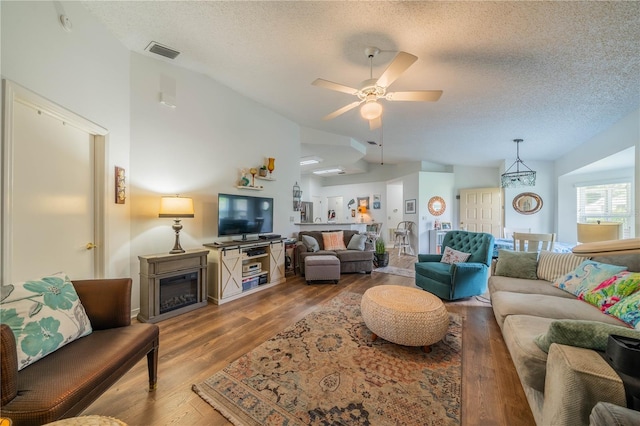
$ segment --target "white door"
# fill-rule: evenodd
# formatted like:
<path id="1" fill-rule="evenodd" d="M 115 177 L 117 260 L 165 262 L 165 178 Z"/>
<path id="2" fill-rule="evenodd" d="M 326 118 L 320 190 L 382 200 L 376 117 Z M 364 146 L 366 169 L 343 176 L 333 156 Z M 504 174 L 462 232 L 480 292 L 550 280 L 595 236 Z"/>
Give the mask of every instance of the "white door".
<path id="1" fill-rule="evenodd" d="M 473 232 L 483 232 L 493 234 L 496 238 L 500 237 L 503 224 L 503 197 L 501 188 L 476 188 L 472 189 L 460 189 L 460 228 Z"/>
<path id="2" fill-rule="evenodd" d="M 103 214 L 96 214 L 96 207 L 103 209 L 96 195 L 96 135 L 77 125 L 76 116 L 69 112 L 70 121 L 65 121 L 65 111 L 47 101 L 38 106 L 39 97 L 30 93 L 24 93 L 10 86 L 5 101 L 10 101 L 10 111 L 5 116 L 10 128 L 5 134 L 5 154 L 3 190 L 8 201 L 4 207 L 5 218 L 2 231 L 3 247 L 3 282 L 15 282 L 63 271 L 72 279 L 91 279 L 101 274 L 103 266 L 102 252 L 98 252 L 92 245 L 103 246 Z M 103 140 L 97 150 L 102 158 Z M 104 178 L 98 178 L 98 182 L 104 182 Z"/>

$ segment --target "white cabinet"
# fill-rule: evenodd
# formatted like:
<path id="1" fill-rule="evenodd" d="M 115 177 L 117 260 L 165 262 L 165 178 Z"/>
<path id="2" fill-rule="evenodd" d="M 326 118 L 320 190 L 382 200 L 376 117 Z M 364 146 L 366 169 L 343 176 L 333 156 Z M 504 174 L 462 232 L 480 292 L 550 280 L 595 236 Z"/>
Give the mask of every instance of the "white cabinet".
<path id="1" fill-rule="evenodd" d="M 232 248 L 218 253 L 218 262 L 213 262 L 218 264 L 217 265 L 219 269 L 219 277 L 220 279 L 218 285 L 220 290 L 219 293 L 227 297 L 242 293 L 242 251 L 238 248 Z"/>
<path id="2" fill-rule="evenodd" d="M 434 254 L 441 254 L 441 248 L 444 237 L 448 231 L 447 231 L 433 229 L 428 231 L 429 233 L 429 253 Z"/>
<path id="3" fill-rule="evenodd" d="M 216 244 L 205 244 L 211 251 L 209 258 L 209 281 L 208 298 L 216 304 L 221 304 L 273 286 L 285 282 L 285 258 L 284 239 L 242 243 L 235 242 Z"/>

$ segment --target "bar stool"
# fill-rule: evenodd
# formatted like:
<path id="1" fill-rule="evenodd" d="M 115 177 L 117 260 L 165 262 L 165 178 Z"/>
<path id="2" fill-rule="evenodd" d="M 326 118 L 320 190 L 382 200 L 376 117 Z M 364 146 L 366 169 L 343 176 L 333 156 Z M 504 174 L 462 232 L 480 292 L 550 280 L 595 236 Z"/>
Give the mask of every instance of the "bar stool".
<path id="1" fill-rule="evenodd" d="M 394 247 L 399 249 L 398 255 L 402 254 L 402 253 L 406 254 L 415 255 L 413 249 L 411 245 L 411 234 L 414 227 L 415 223 L 411 221 L 404 221 L 399 223 L 394 233 L 395 237 Z"/>

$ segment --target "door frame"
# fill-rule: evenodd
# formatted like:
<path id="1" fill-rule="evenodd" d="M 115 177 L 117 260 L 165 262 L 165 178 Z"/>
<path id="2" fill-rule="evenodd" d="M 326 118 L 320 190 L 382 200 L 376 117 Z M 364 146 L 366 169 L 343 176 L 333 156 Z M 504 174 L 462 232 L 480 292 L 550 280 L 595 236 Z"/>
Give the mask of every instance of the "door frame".
<path id="1" fill-rule="evenodd" d="M 93 159 L 94 185 L 94 235 L 96 248 L 94 250 L 94 277 L 99 278 L 104 277 L 107 252 L 106 230 L 107 182 L 106 148 L 108 131 L 101 126 L 27 89 L 12 81 L 3 79 L 3 94 L 2 99 L 3 105 L 2 162 L 1 209 L 0 234 L 2 254 L 0 258 L 0 284 L 10 284 L 12 259 L 11 244 L 13 235 L 12 228 L 12 213 L 9 207 L 13 205 L 14 135 L 14 103 L 18 102 L 55 118 L 94 136 L 94 154 Z"/>

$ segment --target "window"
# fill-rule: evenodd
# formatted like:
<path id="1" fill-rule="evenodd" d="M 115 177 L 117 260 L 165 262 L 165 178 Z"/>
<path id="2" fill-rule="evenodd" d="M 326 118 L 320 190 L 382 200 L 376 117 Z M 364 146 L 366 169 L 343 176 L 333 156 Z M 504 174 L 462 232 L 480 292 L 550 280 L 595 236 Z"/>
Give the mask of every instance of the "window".
<path id="1" fill-rule="evenodd" d="M 621 182 L 617 183 L 577 186 L 577 221 L 583 223 L 593 223 L 598 221 L 609 222 L 623 222 L 623 238 L 629 238 L 632 233 L 633 220 L 632 213 L 633 209 L 632 188 L 631 182 Z"/>

